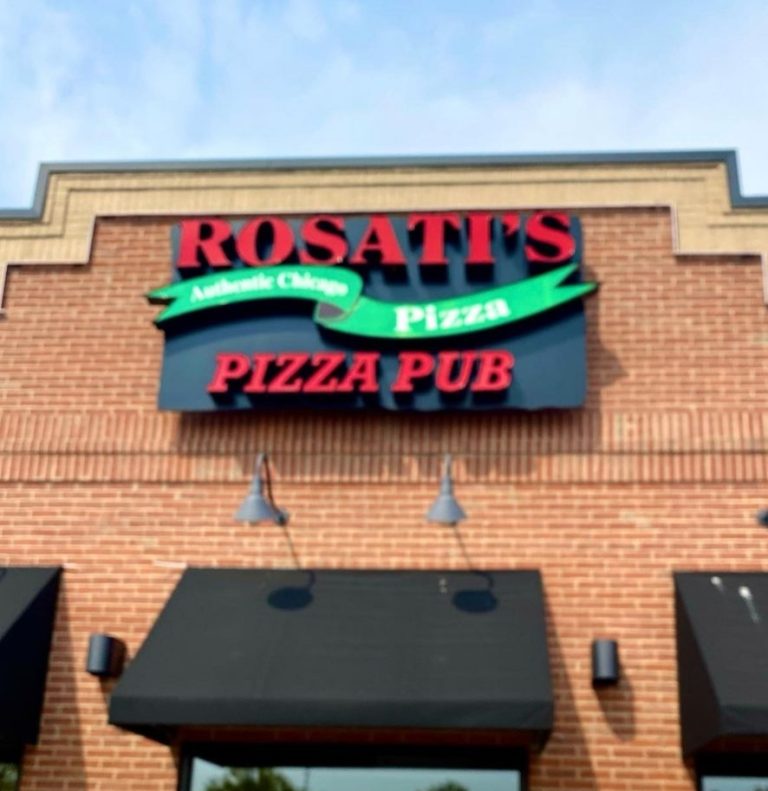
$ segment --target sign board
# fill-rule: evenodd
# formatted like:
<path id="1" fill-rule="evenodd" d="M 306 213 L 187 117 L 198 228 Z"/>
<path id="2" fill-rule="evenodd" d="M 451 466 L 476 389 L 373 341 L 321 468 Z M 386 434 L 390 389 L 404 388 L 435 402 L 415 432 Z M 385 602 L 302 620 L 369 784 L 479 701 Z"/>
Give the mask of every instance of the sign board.
<path id="1" fill-rule="evenodd" d="M 575 407 L 583 404 L 586 388 L 585 320 L 582 299 L 597 287 L 582 280 L 581 231 L 578 219 L 557 211 L 455 212 L 362 215 L 260 216 L 239 220 L 200 218 L 182 220 L 172 231 L 173 266 L 170 282 L 149 292 L 148 299 L 164 306 L 154 321 L 166 335 L 159 398 L 159 408 L 181 411 L 321 407 L 414 410 Z"/>

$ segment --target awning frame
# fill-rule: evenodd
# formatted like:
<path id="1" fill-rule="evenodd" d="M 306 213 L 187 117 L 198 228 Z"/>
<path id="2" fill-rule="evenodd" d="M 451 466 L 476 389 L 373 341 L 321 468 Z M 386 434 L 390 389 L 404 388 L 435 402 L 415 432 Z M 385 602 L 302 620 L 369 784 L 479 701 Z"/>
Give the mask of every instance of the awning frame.
<path id="1" fill-rule="evenodd" d="M 9 566 L 0 568 L 0 712 L 0 750 L 10 755 L 19 755 L 23 744 L 36 744 L 38 740 L 55 618 L 61 572 L 61 567 L 30 567 Z"/>
<path id="2" fill-rule="evenodd" d="M 188 569 L 114 692 L 110 705 L 110 722 L 166 743 L 178 742 L 182 731 L 198 728 L 250 728 L 256 741 L 268 729 L 386 729 L 426 733 L 439 730 L 494 734 L 507 731 L 530 746 L 541 748 L 552 730 L 553 706 L 542 583 L 538 571 L 510 570 L 482 572 L 441 571 L 240 569 Z M 216 653 L 206 658 L 205 642 L 197 641 L 201 657 L 196 657 L 190 628 L 203 632 Z M 170 672 L 175 652 L 184 653 L 182 676 Z M 229 611 L 243 602 L 249 605 L 242 613 Z"/>
<path id="3" fill-rule="evenodd" d="M 679 703 L 682 753 L 687 757 L 709 752 L 749 750 L 759 743 L 768 747 L 768 674 L 760 670 L 768 665 L 768 572 L 686 572 L 676 571 L 674 576 Z"/>

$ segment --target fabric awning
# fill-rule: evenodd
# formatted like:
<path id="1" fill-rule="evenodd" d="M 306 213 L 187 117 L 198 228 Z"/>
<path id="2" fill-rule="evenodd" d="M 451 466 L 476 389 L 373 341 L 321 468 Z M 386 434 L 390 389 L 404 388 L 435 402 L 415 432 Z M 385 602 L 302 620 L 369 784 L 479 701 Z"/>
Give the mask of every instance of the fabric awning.
<path id="1" fill-rule="evenodd" d="M 729 740 L 751 737 L 768 737 L 768 573 L 737 573 L 698 572 L 675 574 L 678 669 L 682 746 L 685 755 L 703 751 L 717 743 L 721 748 Z"/>
<path id="2" fill-rule="evenodd" d="M 516 730 L 530 743 L 543 743 L 552 727 L 553 711 L 541 577 L 537 571 L 468 572 L 187 569 L 146 640 L 111 696 L 110 722 L 166 741 L 181 726 L 290 726 Z"/>
<path id="3" fill-rule="evenodd" d="M 54 620 L 60 573 L 59 568 L 25 567 L 0 567 L 0 746 L 14 748 L 37 742 Z"/>

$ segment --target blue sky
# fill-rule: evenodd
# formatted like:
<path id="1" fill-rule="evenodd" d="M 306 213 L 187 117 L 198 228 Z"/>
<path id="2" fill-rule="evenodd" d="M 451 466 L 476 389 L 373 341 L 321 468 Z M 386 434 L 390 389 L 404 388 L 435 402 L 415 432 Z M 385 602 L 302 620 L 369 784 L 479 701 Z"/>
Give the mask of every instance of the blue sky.
<path id="1" fill-rule="evenodd" d="M 282 157 L 332 155 L 455 153 L 518 153 L 709 148 L 735 148 L 739 151 L 744 192 L 768 194 L 768 160 L 765 141 L 768 124 L 768 4 L 763 0 L 531 0 L 527 2 L 490 0 L 183 0 L 0 0 L 0 207 L 29 206 L 40 161 Z"/>

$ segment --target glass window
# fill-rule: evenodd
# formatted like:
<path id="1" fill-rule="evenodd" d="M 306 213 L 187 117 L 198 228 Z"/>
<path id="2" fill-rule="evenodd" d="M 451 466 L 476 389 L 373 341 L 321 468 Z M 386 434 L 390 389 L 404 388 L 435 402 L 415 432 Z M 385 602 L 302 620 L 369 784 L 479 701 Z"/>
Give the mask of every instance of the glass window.
<path id="1" fill-rule="evenodd" d="M 239 768 L 222 766 L 194 757 L 192 764 L 190 791 L 522 791 L 520 771 L 508 769 L 452 769 L 375 767 L 301 767 Z"/>
<path id="2" fill-rule="evenodd" d="M 768 791 L 768 776 L 757 777 L 741 776 L 721 776 L 706 775 L 702 777 L 701 791 Z"/>
<path id="3" fill-rule="evenodd" d="M 17 791 L 19 779 L 19 767 L 17 763 L 5 762 L 0 761 L 0 791 Z"/>

